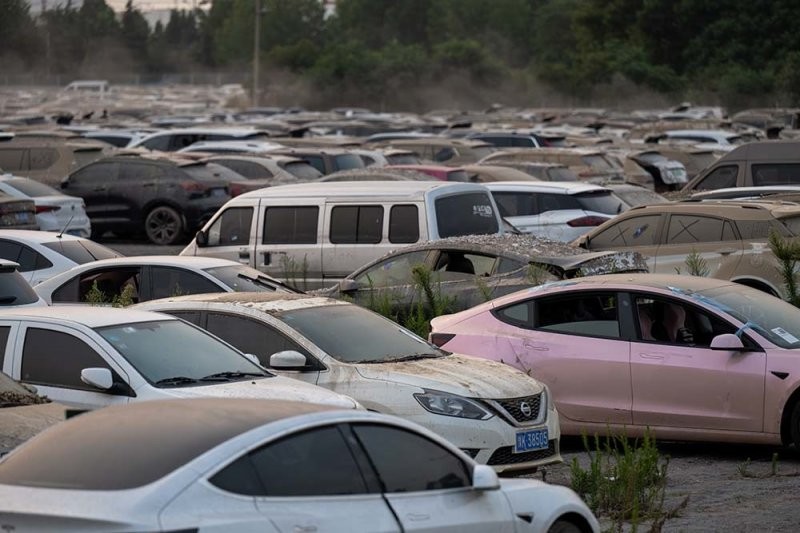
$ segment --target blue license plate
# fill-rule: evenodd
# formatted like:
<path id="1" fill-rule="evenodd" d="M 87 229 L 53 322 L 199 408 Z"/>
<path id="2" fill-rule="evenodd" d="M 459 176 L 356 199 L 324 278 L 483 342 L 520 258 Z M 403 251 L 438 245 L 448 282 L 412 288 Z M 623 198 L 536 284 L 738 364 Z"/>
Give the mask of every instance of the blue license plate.
<path id="1" fill-rule="evenodd" d="M 547 428 L 524 431 L 516 433 L 516 440 L 514 448 L 514 453 L 520 453 L 538 450 L 547 449 L 549 445 L 549 438 Z"/>

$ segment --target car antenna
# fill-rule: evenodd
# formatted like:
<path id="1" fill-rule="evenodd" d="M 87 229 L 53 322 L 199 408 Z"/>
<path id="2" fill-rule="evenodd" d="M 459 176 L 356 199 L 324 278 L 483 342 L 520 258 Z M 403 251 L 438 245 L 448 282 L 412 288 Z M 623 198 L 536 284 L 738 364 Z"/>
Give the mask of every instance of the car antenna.
<path id="1" fill-rule="evenodd" d="M 71 223 L 75 215 L 74 212 L 72 215 L 61 231 L 57 236 L 57 239 L 61 239 L 63 235 Z"/>

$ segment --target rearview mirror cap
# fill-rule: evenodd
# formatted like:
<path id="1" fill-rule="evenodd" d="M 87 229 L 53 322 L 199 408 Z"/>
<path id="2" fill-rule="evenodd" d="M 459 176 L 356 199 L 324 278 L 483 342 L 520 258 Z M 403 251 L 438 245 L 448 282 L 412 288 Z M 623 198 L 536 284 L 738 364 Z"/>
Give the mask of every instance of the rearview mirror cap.
<path id="1" fill-rule="evenodd" d="M 478 464 L 474 466 L 472 485 L 473 490 L 495 490 L 500 488 L 500 483 L 497 474 L 491 466 Z"/>
<path id="2" fill-rule="evenodd" d="M 84 368 L 81 372 L 81 381 L 89 385 L 105 391 L 109 390 L 114 386 L 112 372 L 106 368 Z"/>
<path id="3" fill-rule="evenodd" d="M 339 291 L 342 293 L 347 293 L 356 291 L 358 288 L 357 283 L 352 279 L 344 279 L 339 282 Z"/>
<path id="4" fill-rule="evenodd" d="M 741 351 L 745 351 L 744 345 L 741 339 L 734 334 L 727 333 L 729 334 L 721 334 L 714 337 L 710 344 L 710 348 L 714 350 Z"/>
<path id="5" fill-rule="evenodd" d="M 198 230 L 195 236 L 195 241 L 197 246 L 200 247 L 204 247 L 207 245 L 208 241 L 207 234 L 202 230 Z"/>
<path id="6" fill-rule="evenodd" d="M 306 357 L 302 354 L 293 350 L 285 350 L 271 355 L 269 360 L 271 368 L 275 369 L 290 370 L 299 370 L 303 369 L 307 366 L 306 361 Z"/>

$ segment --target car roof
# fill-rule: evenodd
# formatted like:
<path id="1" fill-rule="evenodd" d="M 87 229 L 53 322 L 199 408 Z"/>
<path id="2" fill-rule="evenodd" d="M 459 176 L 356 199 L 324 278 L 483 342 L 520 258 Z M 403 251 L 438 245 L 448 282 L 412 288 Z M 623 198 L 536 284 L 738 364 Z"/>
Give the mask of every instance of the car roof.
<path id="1" fill-rule="evenodd" d="M 74 268 L 109 266 L 120 266 L 140 264 L 148 265 L 169 266 L 178 266 L 190 268 L 205 269 L 218 267 L 242 265 L 240 263 L 230 260 L 206 256 L 197 256 L 143 255 L 141 256 L 133 256 L 112 258 L 95 261 Z"/>
<path id="2" fill-rule="evenodd" d="M 129 323 L 142 322 L 149 322 L 161 320 L 170 320 L 174 317 L 141 310 L 116 308 L 107 306 L 75 305 L 68 304 L 36 307 L 11 307 L 0 309 L 0 320 L 14 319 L 18 320 L 31 319 L 52 320 L 76 324 L 80 324 L 93 328 Z"/>
<path id="3" fill-rule="evenodd" d="M 381 196 L 385 195 L 406 196 L 428 192 L 440 188 L 450 188 L 454 190 L 486 190 L 483 186 L 476 184 L 436 181 L 354 181 L 350 182 L 316 182 L 281 185 L 256 190 L 237 196 L 236 199 L 280 196 L 289 197 L 322 197 L 330 195 L 337 196 Z"/>
<path id="4" fill-rule="evenodd" d="M 645 213 L 651 211 L 659 213 L 698 214 L 718 215 L 734 219 L 740 219 L 759 220 L 800 214 L 800 205 L 793 203 L 764 201 L 730 200 L 709 200 L 700 202 L 675 202 L 652 204 L 633 207 L 621 216 L 626 216 Z"/>
<path id="5" fill-rule="evenodd" d="M 631 273 L 622 274 L 610 274 L 575 278 L 565 282 L 554 282 L 545 286 L 574 285 L 587 286 L 595 285 L 602 286 L 612 286 L 623 285 L 672 290 L 679 290 L 695 292 L 725 286 L 738 286 L 734 281 L 698 276 L 693 276 L 673 274 Z"/>
<path id="6" fill-rule="evenodd" d="M 0 238 L 18 239 L 41 244 L 45 243 L 61 241 L 84 241 L 88 239 L 65 233 L 60 235 L 58 233 L 38 230 L 25 230 L 3 229 L 0 232 Z"/>
<path id="7" fill-rule="evenodd" d="M 574 194 L 592 191 L 604 191 L 608 190 L 606 187 L 589 183 L 583 182 L 532 181 L 501 181 L 484 184 L 491 190 L 504 191 L 524 191 L 561 192 L 567 194 Z"/>
<path id="8" fill-rule="evenodd" d="M 148 308 L 152 305 L 180 304 L 199 303 L 217 305 L 224 307 L 242 307 L 256 310 L 271 314 L 284 311 L 316 307 L 348 305 L 354 305 L 342 300 L 307 294 L 296 294 L 261 292 L 235 292 L 231 293 L 222 293 L 200 294 L 172 297 L 146 302 L 138 305 L 143 308 Z"/>

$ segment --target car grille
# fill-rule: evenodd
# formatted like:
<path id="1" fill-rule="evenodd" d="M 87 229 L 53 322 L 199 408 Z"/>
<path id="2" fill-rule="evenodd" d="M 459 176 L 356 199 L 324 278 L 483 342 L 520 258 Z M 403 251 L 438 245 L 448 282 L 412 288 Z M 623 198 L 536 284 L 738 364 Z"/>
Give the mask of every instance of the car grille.
<path id="1" fill-rule="evenodd" d="M 528 424 L 537 421 L 540 415 L 540 410 L 542 402 L 542 393 L 532 396 L 518 398 L 495 400 L 496 404 L 500 406 L 513 420 L 519 424 Z"/>
<path id="2" fill-rule="evenodd" d="M 520 453 L 513 453 L 513 446 L 501 447 L 494 452 L 487 463 L 489 466 L 516 464 L 536 461 L 548 458 L 556 454 L 555 440 L 550 440 L 547 449 L 538 450 Z"/>

